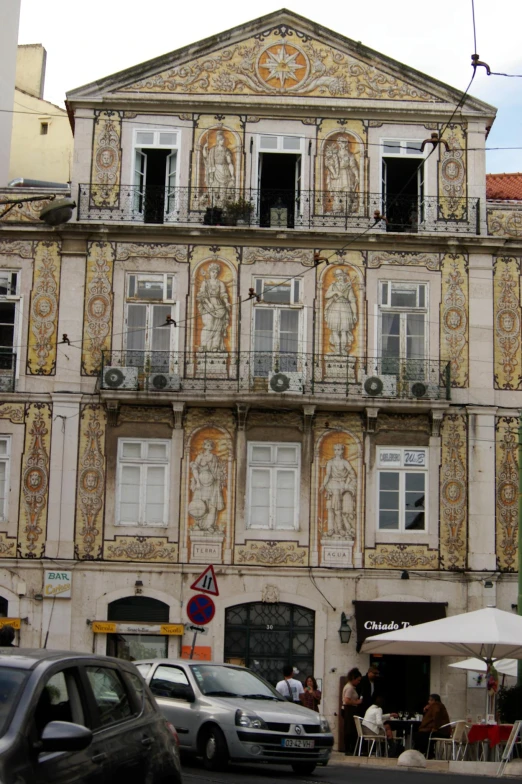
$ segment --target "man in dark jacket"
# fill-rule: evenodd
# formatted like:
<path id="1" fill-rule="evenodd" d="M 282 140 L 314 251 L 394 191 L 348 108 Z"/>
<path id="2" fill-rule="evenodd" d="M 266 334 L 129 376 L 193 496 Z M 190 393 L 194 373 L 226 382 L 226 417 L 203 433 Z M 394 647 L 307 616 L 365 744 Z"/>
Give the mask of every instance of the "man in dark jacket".
<path id="1" fill-rule="evenodd" d="M 6 625 L 0 628 L 0 647 L 15 647 L 13 643 L 15 636 L 15 632 L 14 628 L 10 625 Z"/>
<path id="2" fill-rule="evenodd" d="M 356 689 L 363 701 L 360 707 L 360 714 L 358 715 L 364 716 L 366 711 L 373 705 L 376 697 L 381 695 L 382 693 L 379 682 L 379 671 L 377 667 L 371 666 L 368 670 L 367 674 L 362 678 Z"/>
<path id="3" fill-rule="evenodd" d="M 414 743 L 415 749 L 426 755 L 428 748 L 429 740 L 431 734 L 432 739 L 438 737 L 449 737 L 451 728 L 447 727 L 441 730 L 443 726 L 449 724 L 450 720 L 446 707 L 442 704 L 440 695 L 434 693 L 429 696 L 428 703 L 424 709 L 424 716 L 418 731 L 415 736 Z M 434 744 L 432 743 L 429 751 L 431 756 L 434 752 Z"/>

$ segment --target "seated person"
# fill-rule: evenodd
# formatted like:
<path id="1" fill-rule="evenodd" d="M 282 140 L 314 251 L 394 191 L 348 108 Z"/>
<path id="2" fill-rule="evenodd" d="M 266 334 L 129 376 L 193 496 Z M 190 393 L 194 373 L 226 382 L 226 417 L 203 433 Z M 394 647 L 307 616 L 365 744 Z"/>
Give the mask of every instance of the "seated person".
<path id="1" fill-rule="evenodd" d="M 384 721 L 384 733 L 387 739 L 387 752 L 389 758 L 398 758 L 402 753 L 405 749 L 403 744 L 401 740 L 394 737 L 393 732 L 391 725 L 388 721 Z"/>
<path id="2" fill-rule="evenodd" d="M 424 709 L 424 716 L 414 739 L 414 748 L 426 755 L 431 732 L 433 737 L 449 737 L 451 728 L 447 727 L 441 731 L 440 728 L 450 722 L 449 716 L 446 708 L 441 701 L 440 695 L 434 693 L 429 696 L 428 703 Z M 430 744 L 430 756 L 434 755 L 434 748 L 435 744 Z"/>
<path id="3" fill-rule="evenodd" d="M 375 697 L 372 705 L 367 710 L 364 715 L 363 722 L 363 730 L 365 735 L 383 735 L 384 733 L 383 721 L 390 718 L 391 715 L 396 716 L 396 714 L 383 714 L 384 697 L 380 696 Z"/>

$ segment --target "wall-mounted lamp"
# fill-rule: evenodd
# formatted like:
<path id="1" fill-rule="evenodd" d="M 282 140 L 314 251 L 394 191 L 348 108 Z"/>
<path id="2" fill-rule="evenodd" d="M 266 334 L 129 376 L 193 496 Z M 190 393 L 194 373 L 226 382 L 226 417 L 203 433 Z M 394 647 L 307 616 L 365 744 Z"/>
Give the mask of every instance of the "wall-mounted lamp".
<path id="1" fill-rule="evenodd" d="M 409 574 L 410 573 L 406 570 L 403 570 L 401 574 L 401 579 L 404 580 L 408 580 L 410 579 Z"/>
<path id="2" fill-rule="evenodd" d="M 140 580 L 136 580 L 135 583 L 135 594 L 142 594 L 143 590 L 143 582 Z"/>
<path id="3" fill-rule="evenodd" d="M 494 587 L 494 584 L 492 580 L 485 580 L 484 583 L 484 588 L 486 588 L 490 589 Z"/>
<path id="4" fill-rule="evenodd" d="M 43 594 L 39 593 L 35 593 L 33 596 L 34 601 L 43 601 Z"/>
<path id="5" fill-rule="evenodd" d="M 339 630 L 338 630 L 340 638 L 341 643 L 345 644 L 349 643 L 351 637 L 352 631 L 347 618 L 346 614 L 342 611 L 341 618 L 341 624 Z"/>

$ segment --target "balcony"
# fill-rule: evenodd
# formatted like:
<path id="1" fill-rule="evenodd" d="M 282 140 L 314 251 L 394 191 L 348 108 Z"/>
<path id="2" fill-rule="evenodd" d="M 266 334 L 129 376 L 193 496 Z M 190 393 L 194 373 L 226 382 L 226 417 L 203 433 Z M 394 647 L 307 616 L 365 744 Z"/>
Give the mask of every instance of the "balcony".
<path id="1" fill-rule="evenodd" d="M 145 224 L 237 226 L 284 229 L 326 229 L 336 231 L 357 231 L 371 228 L 375 232 L 435 233 L 479 234 L 479 198 L 468 198 L 389 196 L 384 200 L 380 194 L 366 193 L 344 193 L 329 191 L 246 190 L 241 192 L 236 190 L 211 191 L 186 187 L 169 188 L 80 184 L 78 196 L 78 221 L 121 222 L 135 224 Z M 386 220 L 375 221 L 375 212 L 387 215 Z"/>
<path id="2" fill-rule="evenodd" d="M 314 396 L 343 399 L 366 399 L 449 400 L 451 388 L 450 367 L 449 363 L 430 360 L 405 360 L 394 358 L 345 357 L 332 355 L 250 352 L 195 352 L 191 353 L 173 352 L 113 351 L 104 353 L 100 381 L 101 390 L 118 393 L 134 391 L 184 397 L 188 394 L 266 396 Z"/>

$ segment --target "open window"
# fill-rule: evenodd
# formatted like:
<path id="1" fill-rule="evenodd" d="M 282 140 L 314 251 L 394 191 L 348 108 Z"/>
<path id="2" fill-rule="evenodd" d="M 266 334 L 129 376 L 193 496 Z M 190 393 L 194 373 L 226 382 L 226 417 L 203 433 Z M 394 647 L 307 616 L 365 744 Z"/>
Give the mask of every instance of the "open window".
<path id="1" fill-rule="evenodd" d="M 426 375 L 428 304 L 428 287 L 426 283 L 411 283 L 392 281 L 380 281 L 379 301 L 380 319 L 379 334 L 381 365 L 381 373 L 399 375 L 403 379 L 415 380 L 424 379 Z"/>
<path id="2" fill-rule="evenodd" d="M 386 230 L 397 232 L 417 232 L 425 218 L 424 191 L 424 155 L 421 149 L 421 141 L 384 140 L 382 154 L 382 210 L 388 221 Z"/>
<path id="3" fill-rule="evenodd" d="M 302 167 L 302 150 L 303 138 L 294 136 L 281 136 L 261 134 L 259 142 L 258 177 L 259 218 L 261 227 L 274 227 L 293 228 L 301 211 Z"/>
<path id="4" fill-rule="evenodd" d="M 273 372 L 295 372 L 299 370 L 299 349 L 301 340 L 302 318 L 301 292 L 302 282 L 298 279 L 291 280 L 272 278 L 256 278 L 255 283 L 255 291 L 260 297 L 260 301 L 254 308 L 253 340 L 254 360 L 254 376 L 267 376 Z"/>
<path id="5" fill-rule="evenodd" d="M 177 179 L 178 147 L 179 133 L 172 131 L 148 130 L 140 130 L 135 132 L 133 191 L 134 201 L 134 213 L 142 218 L 145 223 L 162 223 L 168 220 L 175 220 L 177 209 Z"/>
<path id="6" fill-rule="evenodd" d="M 168 372 L 173 360 L 172 353 L 176 330 L 168 324 L 168 317 L 175 318 L 176 314 L 175 293 L 175 276 L 164 273 L 155 274 L 135 273 L 127 275 L 126 283 L 127 287 L 125 328 L 126 358 L 127 365 L 145 369 L 152 373 Z"/>

